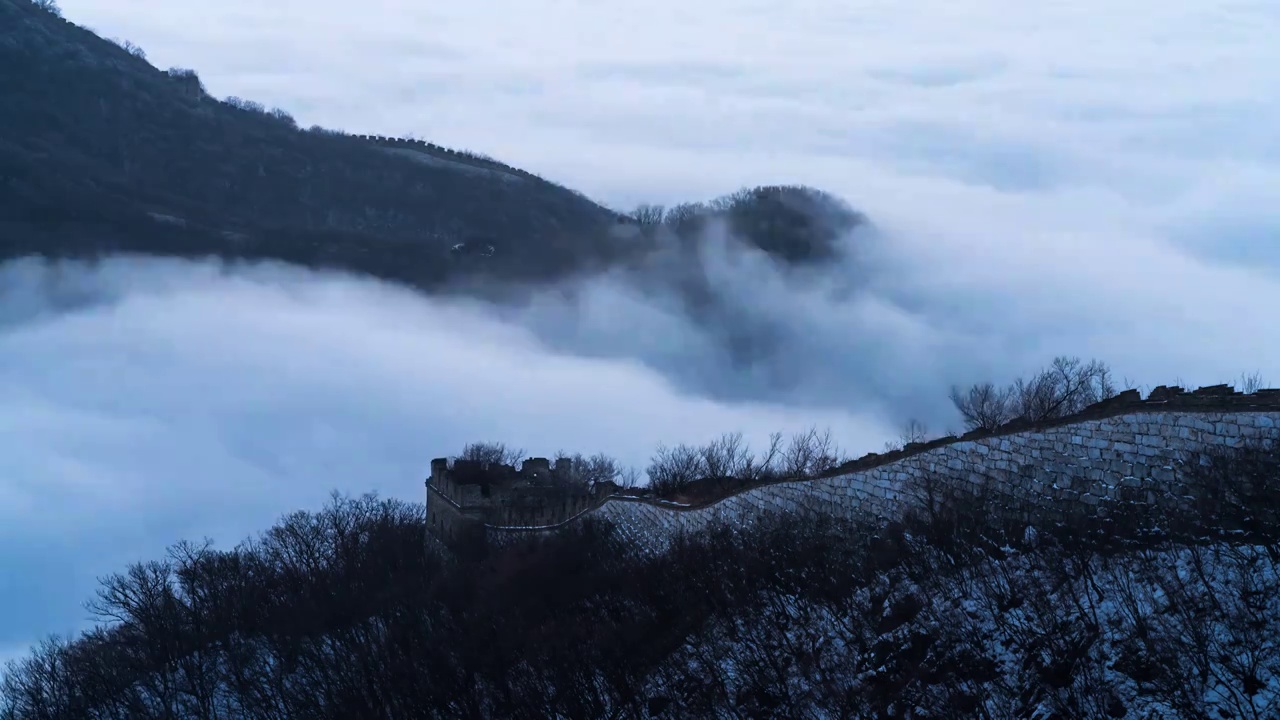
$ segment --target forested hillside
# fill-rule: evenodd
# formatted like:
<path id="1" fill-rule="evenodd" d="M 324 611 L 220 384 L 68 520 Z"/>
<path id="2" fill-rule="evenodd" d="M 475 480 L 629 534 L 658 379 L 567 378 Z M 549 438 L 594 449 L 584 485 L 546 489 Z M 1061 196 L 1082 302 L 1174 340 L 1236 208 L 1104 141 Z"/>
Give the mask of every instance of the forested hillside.
<path id="1" fill-rule="evenodd" d="M 463 558 L 424 552 L 424 508 L 393 501 L 338 498 L 320 513 L 294 513 L 254 540 L 227 551 L 192 543 L 105 579 L 90 608 L 105 625 L 79 638 L 51 640 L 9 669 L 0 685 L 0 720 L 140 720 L 438 718 L 779 718 L 1273 718 L 1280 709 L 1280 611 L 1279 456 L 1258 447 L 1204 458 L 1197 481 L 1215 500 L 1114 520 L 999 522 L 990 497 L 951 495 L 896 522 L 838 524 L 817 519 L 766 519 L 749 526 L 720 526 L 682 538 L 660 556 L 640 552 L 606 524 L 587 522 L 553 537 L 501 549 L 477 546 Z"/>
<path id="2" fill-rule="evenodd" d="M 345 267 L 422 284 L 442 275 L 451 245 L 472 236 L 494 238 L 517 264 L 536 274 L 559 260 L 541 250 L 559 243 L 571 254 L 614 219 L 611 213 L 569 190 L 535 178 L 461 172 L 388 153 L 370 143 L 328 132 L 300 130 L 284 112 L 268 113 L 245 101 L 221 102 L 193 90 L 190 74 L 162 71 L 150 65 L 136 48 L 126 49 L 63 20 L 25 0 L 0 0 L 0 146 L 0 210 L 6 226 L 4 256 L 34 251 L 57 255 L 125 250 L 178 255 L 212 254 L 275 257 L 301 263 Z"/>
<path id="3" fill-rule="evenodd" d="M 602 207 L 581 194 L 489 158 L 424 143 L 371 139 L 322 128 L 300 129 L 287 112 L 240 98 L 215 99 L 204 92 L 195 70 L 154 68 L 133 43 L 106 40 L 61 18 L 49 2 L 0 0 L 0 217 L 0 259 L 36 253 L 51 257 L 98 256 L 115 252 L 280 260 L 307 266 L 339 268 L 426 288 L 475 272 L 512 280 L 545 280 L 639 258 L 667 245 L 650 233 L 618 232 L 622 219 L 652 229 L 653 207 L 633 218 Z M 665 227 L 688 242 L 704 228 L 707 217 L 724 217 L 743 238 L 786 262 L 831 258 L 837 237 L 863 220 L 832 197 L 802 188 L 765 187 L 728 197 L 710 205 L 686 204 L 665 213 Z"/>

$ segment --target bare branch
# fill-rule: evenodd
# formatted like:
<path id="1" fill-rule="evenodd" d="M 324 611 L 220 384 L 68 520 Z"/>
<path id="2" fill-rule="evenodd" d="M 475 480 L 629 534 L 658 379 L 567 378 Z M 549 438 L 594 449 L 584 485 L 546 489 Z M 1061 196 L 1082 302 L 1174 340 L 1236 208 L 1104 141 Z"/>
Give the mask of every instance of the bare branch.
<path id="1" fill-rule="evenodd" d="M 1114 396 L 1117 391 L 1112 371 L 1107 365 L 1097 360 L 1086 363 L 1075 357 L 1059 356 L 1049 367 L 1028 378 L 1019 378 L 1002 390 L 988 382 L 973 385 L 965 392 L 953 386 L 950 398 L 961 414 L 967 429 L 993 430 L 1015 418 L 1038 422 L 1074 414 L 1093 404 Z"/>
<path id="2" fill-rule="evenodd" d="M 962 392 L 959 387 L 953 387 L 950 394 L 950 399 L 962 416 L 966 429 L 993 430 L 1011 419 L 1009 398 L 1006 392 L 998 389 L 990 382 L 972 385 L 967 392 Z"/>
<path id="3" fill-rule="evenodd" d="M 925 442 L 928 436 L 927 426 L 915 418 L 909 418 L 902 428 L 896 440 L 885 442 L 885 451 L 892 452 L 900 450 L 909 444 Z"/>
<path id="4" fill-rule="evenodd" d="M 511 448 L 501 442 L 475 442 L 467 445 L 455 459 L 480 462 L 485 464 L 510 465 L 517 464 L 524 455 L 524 449 Z"/>
<path id="5" fill-rule="evenodd" d="M 1241 373 L 1241 375 L 1236 389 L 1245 394 L 1252 394 L 1265 387 L 1265 382 L 1259 370 L 1252 373 Z"/>

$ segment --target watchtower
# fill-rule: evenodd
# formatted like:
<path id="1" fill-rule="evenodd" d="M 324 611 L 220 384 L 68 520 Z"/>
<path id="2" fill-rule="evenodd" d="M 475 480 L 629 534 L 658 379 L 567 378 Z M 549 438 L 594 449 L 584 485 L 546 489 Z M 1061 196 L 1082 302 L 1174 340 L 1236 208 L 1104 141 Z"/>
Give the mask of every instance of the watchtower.
<path id="1" fill-rule="evenodd" d="M 472 535 L 498 529 L 518 531 L 549 531 L 594 506 L 600 490 L 571 480 L 571 463 L 566 459 L 557 459 L 554 468 L 547 458 L 531 457 L 522 461 L 519 468 L 509 465 L 460 459 L 435 458 L 431 462 L 431 474 L 425 484 L 428 530 L 434 538 L 447 545 L 454 545 Z"/>

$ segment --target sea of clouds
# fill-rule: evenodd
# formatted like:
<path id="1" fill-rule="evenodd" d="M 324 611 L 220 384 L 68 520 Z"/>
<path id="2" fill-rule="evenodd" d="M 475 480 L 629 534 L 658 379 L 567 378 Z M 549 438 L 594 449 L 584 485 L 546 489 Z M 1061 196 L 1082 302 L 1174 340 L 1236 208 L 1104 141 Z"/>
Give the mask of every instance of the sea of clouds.
<path id="1" fill-rule="evenodd" d="M 1279 6 L 1261 2 L 1023 4 L 926 0 L 908 7 L 886 2 L 523 3 L 275 2 L 61 1 L 69 19 L 143 46 L 154 64 L 194 67 L 216 96 L 236 95 L 289 109 L 302 124 L 417 137 L 492 154 L 617 206 L 704 199 L 753 183 L 803 183 L 834 192 L 873 219 L 877 232 L 848 238 L 848 261 L 817 276 L 796 277 L 718 237 L 705 244 L 703 268 L 726 308 L 721 325 L 692 322 L 675 299 L 603 275 L 502 309 L 466 300 L 430 300 L 370 281 L 267 265 L 233 272 L 211 264 L 122 258 L 91 266 L 19 262 L 0 272 L 0 657 L 50 632 L 80 629 L 96 576 L 162 553 L 175 540 L 208 536 L 227 546 L 293 509 L 319 506 L 331 490 L 419 499 L 427 461 L 477 439 L 502 439 L 535 453 L 602 450 L 641 468 L 655 443 L 705 440 L 732 429 L 758 439 L 772 430 L 827 426 L 850 453 L 878 449 L 907 417 L 923 418 L 936 432 L 957 424 L 944 398 L 951 383 L 1009 379 L 1064 353 L 1103 358 L 1140 385 L 1220 383 L 1248 370 L 1280 382 L 1280 135 Z M 745 363 L 725 349 L 726 326 L 760 343 Z"/>

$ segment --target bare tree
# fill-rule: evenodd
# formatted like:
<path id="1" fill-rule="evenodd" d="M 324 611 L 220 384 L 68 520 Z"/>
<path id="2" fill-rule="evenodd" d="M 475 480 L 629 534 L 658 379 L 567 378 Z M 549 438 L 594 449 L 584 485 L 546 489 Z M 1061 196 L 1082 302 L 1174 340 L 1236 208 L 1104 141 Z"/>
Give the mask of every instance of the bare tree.
<path id="1" fill-rule="evenodd" d="M 666 211 L 664 206 L 655 204 L 642 204 L 630 213 L 630 217 L 639 225 L 643 228 L 648 228 L 655 227 L 662 224 Z"/>
<path id="2" fill-rule="evenodd" d="M 113 37 L 112 41 L 131 55 L 145 61 L 147 58 L 145 51 L 139 46 L 131 41 L 127 40 L 115 39 Z"/>
<path id="3" fill-rule="evenodd" d="M 1116 392 L 1111 370 L 1107 365 L 1097 360 L 1084 363 L 1080 358 L 1059 356 L 1051 365 L 1028 380 L 1017 379 L 1011 387 L 1009 393 L 1014 403 L 1014 415 L 1036 422 L 1073 414 L 1092 404 L 1114 396 Z"/>
<path id="4" fill-rule="evenodd" d="M 891 452 L 901 450 L 907 445 L 927 441 L 928 431 L 924 423 L 914 418 L 910 418 L 902 427 L 896 440 L 885 442 L 885 450 Z"/>
<path id="5" fill-rule="evenodd" d="M 664 495 L 676 490 L 706 475 L 705 467 L 702 455 L 698 448 L 685 444 L 681 444 L 674 447 L 659 445 L 646 470 L 651 488 L 659 495 Z"/>
<path id="6" fill-rule="evenodd" d="M 782 457 L 782 467 L 786 476 L 797 478 L 811 477 L 834 468 L 845 461 L 843 456 L 833 440 L 830 429 L 819 433 L 815 426 L 806 431 L 794 434 Z"/>
<path id="7" fill-rule="evenodd" d="M 554 467 L 559 479 L 569 483 L 587 485 L 599 482 L 614 481 L 621 473 L 620 464 L 613 458 L 601 453 L 588 457 L 578 453 L 571 455 L 563 451 L 558 451 L 554 459 Z"/>
<path id="8" fill-rule="evenodd" d="M 269 111 L 268 115 L 273 118 L 293 128 L 297 128 L 297 124 L 296 121 L 290 113 L 278 107 Z"/>
<path id="9" fill-rule="evenodd" d="M 773 478 L 780 474 L 779 464 L 783 454 L 783 436 L 781 432 L 773 432 L 769 438 L 769 443 L 763 455 L 758 458 L 753 458 L 751 466 L 744 469 L 744 478 L 754 480 L 759 480 Z"/>
<path id="10" fill-rule="evenodd" d="M 261 103 L 236 96 L 228 96 L 223 102 L 228 105 L 241 110 L 263 114 L 267 114 L 267 110 Z"/>
<path id="11" fill-rule="evenodd" d="M 615 481 L 620 488 L 627 489 L 631 489 L 637 487 L 639 483 L 640 473 L 635 467 L 625 467 L 618 475 Z"/>
<path id="12" fill-rule="evenodd" d="M 1249 374 L 1241 373 L 1237 388 L 1241 392 L 1245 394 L 1252 394 L 1265 387 L 1265 382 L 1259 371 L 1255 371 Z"/>
<path id="13" fill-rule="evenodd" d="M 753 457 L 747 444 L 744 440 L 741 432 L 725 434 L 700 448 L 707 477 L 724 477 L 743 478 L 747 470 L 753 466 Z"/>
<path id="14" fill-rule="evenodd" d="M 700 203 L 683 203 L 667 209 L 662 221 L 666 226 L 678 234 L 695 231 L 702 227 L 702 223 L 709 209 Z"/>
<path id="15" fill-rule="evenodd" d="M 900 437 L 904 444 L 918 443 L 925 442 L 928 438 L 928 428 L 924 423 L 914 418 L 910 418 L 902 429 L 902 433 Z"/>
<path id="16" fill-rule="evenodd" d="M 950 398 L 962 417 L 967 429 L 993 430 L 1015 418 L 1038 422 L 1074 414 L 1090 405 L 1114 396 L 1117 392 L 1112 372 L 1106 364 L 1094 359 L 1085 363 L 1080 358 L 1061 356 L 1029 379 L 1019 378 L 1003 389 L 989 382 L 974 384 L 967 391 L 952 387 Z"/>
<path id="17" fill-rule="evenodd" d="M 457 460 L 474 461 L 486 464 L 515 465 L 524 455 L 524 449 L 510 448 L 503 442 L 476 442 L 468 444 L 456 458 Z"/>
<path id="18" fill-rule="evenodd" d="M 325 136 L 342 137 L 347 135 L 343 130 L 331 128 L 327 128 L 319 125 L 313 125 L 307 129 L 307 132 L 312 134 Z"/>
<path id="19" fill-rule="evenodd" d="M 950 394 L 950 399 L 962 416 L 966 430 L 993 430 L 1011 419 L 1010 399 L 1005 390 L 998 389 L 991 381 L 972 385 L 966 392 L 954 385 Z"/>
<path id="20" fill-rule="evenodd" d="M 834 467 L 844 461 L 833 441 L 829 430 L 823 433 L 811 429 L 792 437 L 789 444 L 785 443 L 782 433 L 772 433 L 763 454 L 756 456 L 740 432 L 726 433 L 702 446 L 680 445 L 674 447 L 660 446 L 654 456 L 648 469 L 651 486 L 660 496 L 702 478 L 731 479 L 750 482 L 788 477 L 807 477 Z"/>

